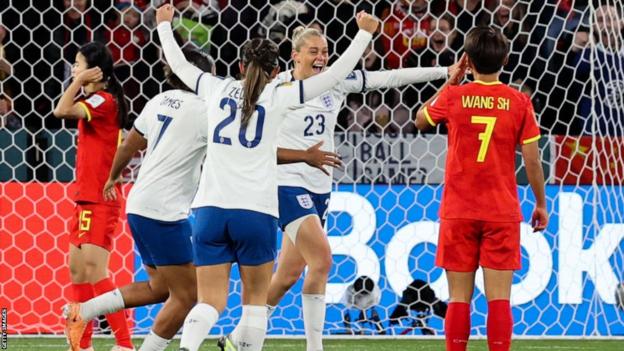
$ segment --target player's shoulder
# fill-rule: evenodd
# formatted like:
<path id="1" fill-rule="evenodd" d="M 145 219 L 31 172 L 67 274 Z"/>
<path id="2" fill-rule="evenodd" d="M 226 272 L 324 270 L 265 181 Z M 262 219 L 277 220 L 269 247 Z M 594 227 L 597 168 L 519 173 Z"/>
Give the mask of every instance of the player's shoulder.
<path id="1" fill-rule="evenodd" d="M 94 109 L 102 108 L 110 106 L 111 104 L 115 104 L 115 99 L 111 93 L 102 90 L 94 93 L 86 97 L 83 101 L 86 104 L 91 108 Z"/>
<path id="2" fill-rule="evenodd" d="M 273 81 L 281 83 L 293 81 L 294 79 L 292 75 L 292 71 L 290 70 L 286 70 L 288 71 L 283 71 L 278 74 Z"/>

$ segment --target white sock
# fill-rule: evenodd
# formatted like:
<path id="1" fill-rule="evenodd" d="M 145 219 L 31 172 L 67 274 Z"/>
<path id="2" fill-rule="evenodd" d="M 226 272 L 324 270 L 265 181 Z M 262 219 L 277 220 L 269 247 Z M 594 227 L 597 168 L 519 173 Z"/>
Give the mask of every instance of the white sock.
<path id="1" fill-rule="evenodd" d="M 262 350 L 267 328 L 267 306 L 249 305 L 243 305 L 243 309 L 241 318 L 236 328 L 238 329 L 236 337 L 231 339 L 237 346 L 239 351 L 258 351 Z"/>
<path id="2" fill-rule="evenodd" d="M 266 305 L 267 311 L 267 317 L 269 318 L 271 317 L 273 313 L 276 309 L 277 306 L 268 305 L 268 304 Z"/>
<path id="3" fill-rule="evenodd" d="M 183 331 L 180 344 L 180 349 L 184 348 L 190 351 L 197 351 L 210 330 L 217 321 L 219 317 L 219 313 L 213 306 L 198 302 L 188 314 L 184 322 Z"/>
<path id="4" fill-rule="evenodd" d="M 165 339 L 155 334 L 153 330 L 150 330 L 150 332 L 143 342 L 138 351 L 164 351 L 171 341 L 171 340 Z"/>
<path id="5" fill-rule="evenodd" d="M 85 302 L 80 304 L 80 314 L 83 320 L 89 321 L 100 315 L 104 315 L 116 312 L 125 308 L 125 304 L 121 293 L 119 289 L 114 290 L 93 298 Z"/>
<path id="6" fill-rule="evenodd" d="M 324 326 L 326 310 L 325 299 L 325 295 L 317 294 L 302 294 L 302 305 L 307 349 L 307 351 L 323 351 L 322 337 Z"/>
<path id="7" fill-rule="evenodd" d="M 240 337 L 240 322 L 239 322 L 234 329 L 230 334 L 230 339 L 236 344 L 238 344 L 238 341 Z M 268 320 L 276 309 L 276 306 L 273 306 L 268 304 L 266 305 L 267 311 L 267 322 L 269 321 Z"/>

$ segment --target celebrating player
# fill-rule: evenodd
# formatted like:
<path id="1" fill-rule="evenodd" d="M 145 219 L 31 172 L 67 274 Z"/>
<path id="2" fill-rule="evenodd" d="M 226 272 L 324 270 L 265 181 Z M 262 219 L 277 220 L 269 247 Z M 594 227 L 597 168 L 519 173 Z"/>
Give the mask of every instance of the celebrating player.
<path id="1" fill-rule="evenodd" d="M 145 339 L 140 350 L 163 351 L 182 325 L 185 316 L 196 303 L 196 283 L 195 270 L 192 264 L 191 229 L 188 219 L 190 205 L 199 183 L 200 167 L 206 153 L 207 129 L 204 101 L 187 88 L 165 65 L 165 74 L 169 83 L 173 88 L 154 97 L 146 105 L 123 144 L 117 150 L 109 176 L 104 188 L 104 197 L 110 201 L 116 201 L 118 197 L 116 185 L 123 170 L 139 150 L 147 149 L 138 177 L 128 197 L 126 211 L 133 236 L 149 278 L 149 282 L 136 282 L 82 303 L 73 303 L 68 306 L 67 317 L 70 344 L 76 351 L 79 338 L 86 323 L 100 314 L 166 301 L 156 317 L 150 333 Z M 185 55 L 186 59 L 203 71 L 214 72 L 212 59 L 198 51 L 186 50 Z"/>
<path id="2" fill-rule="evenodd" d="M 113 72 L 113 62 L 110 52 L 103 43 L 93 42 L 82 46 L 78 51 L 72 71 L 73 81 L 66 89 L 54 110 L 54 114 L 57 118 L 70 119 L 78 119 L 78 135 L 76 165 L 76 173 L 75 214 L 70 235 L 69 263 L 71 276 L 71 297 L 74 301 L 81 302 L 116 289 L 108 274 L 108 265 L 113 235 L 118 223 L 121 205 L 120 201 L 106 202 L 101 191 L 106 182 L 120 138 L 120 128 L 128 127 L 129 122 L 122 87 Z M 133 350 L 129 329 L 124 310 L 105 315 L 115 335 L 116 343 L 114 350 Z M 91 350 L 92 322 L 86 326 L 79 344 L 82 350 Z M 81 90 L 85 92 L 86 98 L 74 100 Z"/>
<path id="3" fill-rule="evenodd" d="M 436 264 L 445 269 L 449 287 L 450 302 L 445 321 L 446 347 L 447 351 L 465 351 L 470 333 L 470 302 L 473 295 L 475 272 L 479 265 L 483 268 L 486 298 L 488 302 L 487 335 L 489 351 L 509 351 L 513 324 L 510 303 L 510 295 L 514 270 L 521 268 L 520 233 L 521 216 L 515 180 L 515 147 L 520 144 L 528 178 L 537 202 L 531 220 L 534 231 L 544 230 L 548 222 L 545 198 L 544 181 L 537 142 L 540 136 L 532 105 L 529 97 L 503 84 L 498 80 L 500 72 L 507 59 L 509 48 L 508 40 L 497 30 L 486 27 L 478 27 L 471 30 L 466 37 L 462 64 L 472 71 L 475 81 L 461 86 L 446 85 L 418 110 L 416 124 L 421 131 L 443 122 L 447 124 L 449 134 L 445 184 L 440 213 L 441 221 Z M 459 83 L 461 74 L 450 80 Z"/>
<path id="4" fill-rule="evenodd" d="M 322 350 L 322 334 L 325 317 L 325 291 L 332 258 L 331 251 L 324 229 L 332 183 L 331 170 L 315 169 L 302 164 L 290 164 L 278 166 L 279 202 L 279 224 L 284 232 L 277 270 L 272 278 L 267 304 L 270 313 L 301 275 L 307 264 L 308 268 L 303 286 L 302 303 L 304 323 L 308 350 Z M 290 112 L 281 129 L 278 140 L 279 147 L 291 149 L 303 149 L 320 142 L 325 151 L 334 151 L 334 131 L 338 115 L 347 94 L 363 92 L 374 89 L 397 87 L 420 82 L 446 78 L 448 73 L 447 67 L 437 68 L 413 68 L 376 72 L 354 71 L 336 86 L 319 97 L 307 102 L 299 108 Z M 300 27 L 294 30 L 292 41 L 294 69 L 279 74 L 277 78 L 284 82 L 306 79 L 321 73 L 327 66 L 329 54 L 327 40 L 317 29 Z M 231 341 L 236 344 L 239 328 L 235 328 L 229 339 L 220 340 L 221 347 L 226 350 Z M 286 157 L 288 150 L 279 150 L 278 155 Z"/>
<path id="5" fill-rule="evenodd" d="M 187 63 L 173 38 L 170 22 L 173 16 L 173 8 L 167 4 L 157 11 L 158 30 L 165 55 L 174 72 L 185 84 L 195 87 L 196 92 L 208 102 L 208 151 L 198 191 L 193 207 L 197 207 L 197 225 L 193 232 L 194 258 L 197 269 L 199 303 L 192 309 L 185 321 L 180 349 L 195 351 L 226 306 L 230 272 L 232 262 L 238 262 L 243 284 L 243 311 L 240 322 L 238 350 L 261 350 L 265 338 L 267 317 L 266 302 L 275 254 L 278 207 L 276 154 L 278 129 L 288 110 L 320 95 L 342 81 L 353 68 L 364 51 L 378 25 L 377 20 L 365 13 L 358 14 L 357 22 L 360 30 L 349 48 L 334 65 L 322 74 L 304 80 L 285 82 L 273 79 L 279 71 L 277 46 L 268 40 L 254 39 L 244 45 L 239 66 L 244 77 L 242 81 L 210 75 Z"/>

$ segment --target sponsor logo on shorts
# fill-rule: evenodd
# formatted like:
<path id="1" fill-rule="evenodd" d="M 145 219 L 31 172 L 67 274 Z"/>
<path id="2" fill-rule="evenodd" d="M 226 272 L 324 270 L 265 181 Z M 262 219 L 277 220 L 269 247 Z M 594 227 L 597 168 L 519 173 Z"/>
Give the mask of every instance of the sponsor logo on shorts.
<path id="1" fill-rule="evenodd" d="M 312 200 L 309 194 L 304 194 L 300 195 L 297 195 L 297 200 L 300 206 L 305 209 L 311 209 L 313 206 L 314 205 Z"/>

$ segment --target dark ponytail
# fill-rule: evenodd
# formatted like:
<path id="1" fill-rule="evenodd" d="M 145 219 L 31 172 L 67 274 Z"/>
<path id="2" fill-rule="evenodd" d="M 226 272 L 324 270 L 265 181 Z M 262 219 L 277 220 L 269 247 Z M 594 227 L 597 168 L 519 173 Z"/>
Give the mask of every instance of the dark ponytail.
<path id="1" fill-rule="evenodd" d="M 278 65 L 278 60 L 279 54 L 278 47 L 272 42 L 266 39 L 252 39 L 243 46 L 241 58 L 245 70 L 245 74 L 243 80 L 243 100 L 241 126 L 246 126 L 255 110 L 257 102 L 262 92 L 271 79 L 271 73 Z"/>
<path id="2" fill-rule="evenodd" d="M 128 106 L 126 101 L 124 92 L 121 84 L 113 72 L 110 76 L 108 82 L 107 91 L 112 94 L 115 98 L 117 102 L 118 110 L 118 123 L 120 128 L 126 129 L 130 129 L 132 126 L 128 113 Z"/>
<path id="3" fill-rule="evenodd" d="M 103 81 L 107 83 L 107 87 L 106 90 L 115 97 L 118 109 L 118 124 L 120 128 L 129 129 L 132 125 L 128 115 L 128 107 L 122 87 L 114 72 L 112 55 L 106 46 L 102 43 L 95 41 L 82 46 L 78 51 L 85 57 L 88 68 L 98 67 L 102 70 L 103 76 Z"/>

